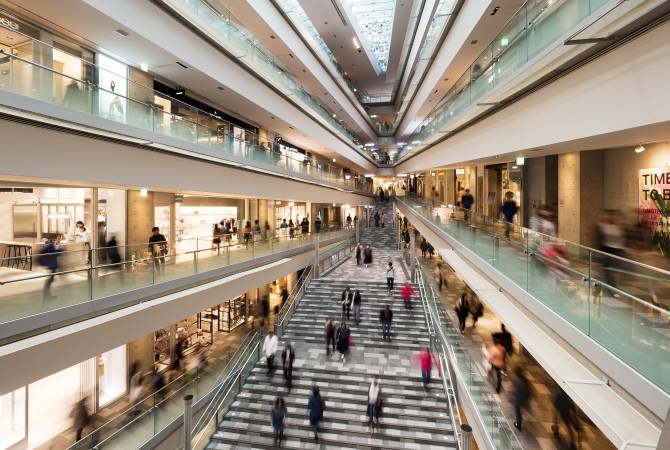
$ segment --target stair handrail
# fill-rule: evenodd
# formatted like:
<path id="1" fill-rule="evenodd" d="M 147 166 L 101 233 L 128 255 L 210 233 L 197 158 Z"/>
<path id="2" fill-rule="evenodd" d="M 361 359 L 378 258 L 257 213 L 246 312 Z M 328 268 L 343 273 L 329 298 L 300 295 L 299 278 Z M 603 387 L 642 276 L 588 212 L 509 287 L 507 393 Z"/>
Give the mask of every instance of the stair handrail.
<path id="1" fill-rule="evenodd" d="M 420 267 L 418 259 L 414 256 L 416 260 L 416 279 L 419 289 L 419 296 L 424 313 L 424 320 L 428 331 L 431 350 L 437 350 L 438 359 L 442 367 L 442 382 L 453 432 L 459 449 L 462 449 L 463 440 L 460 426 L 461 422 L 459 411 L 458 403 L 453 390 L 453 380 L 451 376 L 451 372 L 446 361 L 446 353 L 444 344 L 440 339 L 436 339 L 436 330 L 439 326 L 435 319 L 428 303 L 428 295 L 434 295 Z M 456 414 L 458 417 L 458 426 L 456 426 Z"/>
<path id="2" fill-rule="evenodd" d="M 244 346 L 236 351 L 236 359 L 232 368 L 230 368 L 228 374 L 224 374 L 219 378 L 225 377 L 218 385 L 214 395 L 191 430 L 188 431 L 191 437 L 192 447 L 195 448 L 207 431 L 211 422 L 218 423 L 219 414 L 224 408 L 224 403 L 230 393 L 236 390 L 236 394 L 240 392 L 244 380 L 248 375 L 245 370 L 251 362 L 251 369 L 260 356 L 261 346 L 261 341 L 263 337 L 263 333 L 259 329 L 254 331 L 252 335 Z"/>
<path id="3" fill-rule="evenodd" d="M 426 294 L 426 303 L 430 320 L 434 322 L 436 331 L 435 336 L 439 343 L 440 353 L 448 364 L 444 365 L 443 379 L 448 376 L 452 389 L 445 385 L 449 401 L 452 397 L 455 411 L 459 411 L 458 404 L 453 387 L 454 383 L 450 367 L 454 368 L 454 376 L 458 379 L 458 364 L 456 358 L 456 353 L 453 346 L 447 337 L 444 330 L 448 325 L 444 323 L 439 314 L 440 310 L 447 315 L 432 286 L 427 283 L 424 290 Z M 497 425 L 497 430 L 507 436 L 510 444 L 509 449 L 522 449 L 521 445 L 502 411 L 500 403 L 494 399 L 488 403 L 489 409 L 495 409 L 492 413 L 493 423 Z M 417 257 L 416 264 L 417 280 L 426 283 L 426 277 Z M 486 428 L 482 427 L 483 434 L 489 441 L 489 448 L 505 448 L 496 445 Z M 484 425 L 486 422 L 479 409 L 475 406 L 474 410 L 480 424 Z M 475 405 L 474 397 L 469 391 L 469 387 L 465 382 L 465 391 Z M 474 365 L 470 357 L 466 356 L 472 365 Z M 458 429 L 460 435 L 460 425 Z"/>
<path id="4" fill-rule="evenodd" d="M 286 326 L 296 309 L 315 273 L 314 266 L 311 265 L 306 267 L 297 282 L 286 303 L 280 310 L 275 321 L 275 333 L 278 338 L 282 336 L 285 330 Z"/>

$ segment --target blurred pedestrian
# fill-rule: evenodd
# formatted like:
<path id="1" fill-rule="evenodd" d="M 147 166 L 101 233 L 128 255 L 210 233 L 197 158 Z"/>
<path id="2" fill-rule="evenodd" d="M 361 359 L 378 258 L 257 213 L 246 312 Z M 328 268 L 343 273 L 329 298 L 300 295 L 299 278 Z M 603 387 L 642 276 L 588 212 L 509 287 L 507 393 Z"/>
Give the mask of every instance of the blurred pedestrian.
<path id="1" fill-rule="evenodd" d="M 140 370 L 139 361 L 135 361 L 131 364 L 129 372 L 130 373 L 129 402 L 132 407 L 130 415 L 133 418 L 139 415 L 140 411 L 140 399 L 142 392 L 142 375 Z"/>
<path id="2" fill-rule="evenodd" d="M 331 352 L 331 348 L 334 354 L 336 348 L 335 337 L 336 329 L 334 321 L 330 319 L 326 320 L 325 330 L 326 344 L 327 356 L 329 356 Z"/>
<path id="3" fill-rule="evenodd" d="M 355 250 L 356 264 L 358 266 L 362 265 L 361 264 L 362 258 L 362 246 L 358 243 Z"/>
<path id="4" fill-rule="evenodd" d="M 292 374 L 293 366 L 295 355 L 293 348 L 288 340 L 285 344 L 284 349 L 282 353 L 282 367 L 285 380 L 289 393 L 292 387 Z"/>
<path id="5" fill-rule="evenodd" d="M 348 285 L 343 291 L 341 295 L 342 314 L 342 318 L 346 317 L 347 321 L 350 319 L 350 315 L 351 305 L 353 301 L 353 296 L 354 294 Z"/>
<path id="6" fill-rule="evenodd" d="M 502 373 L 505 367 L 506 352 L 504 347 L 498 340 L 494 340 L 492 344 L 490 344 L 487 350 L 488 352 L 488 361 L 491 366 L 491 372 L 495 374 L 496 377 L 495 384 L 496 393 L 500 393 L 502 382 Z"/>
<path id="7" fill-rule="evenodd" d="M 368 392 L 367 411 L 369 432 L 371 436 L 379 422 L 379 413 L 381 409 L 382 401 L 382 393 L 379 379 L 376 375 L 371 381 Z"/>
<path id="8" fill-rule="evenodd" d="M 512 388 L 510 401 L 514 405 L 515 411 L 515 420 L 514 425 L 520 432 L 522 429 L 522 414 L 523 410 L 528 408 L 532 392 L 530 383 L 524 371 L 521 366 L 516 366 L 514 370 L 514 376 L 512 380 Z"/>
<path id="9" fill-rule="evenodd" d="M 473 328 L 475 327 L 480 317 L 482 317 L 484 313 L 484 306 L 479 299 L 475 297 L 470 303 L 470 313 L 472 317 L 473 323 Z"/>
<path id="10" fill-rule="evenodd" d="M 608 210 L 604 213 L 603 217 L 597 225 L 599 241 L 599 247 L 601 251 L 610 255 L 602 255 L 602 266 L 607 287 L 613 297 L 619 297 L 616 292 L 617 286 L 617 277 L 615 273 L 618 269 L 620 265 L 616 257 L 623 257 L 625 252 L 626 239 L 624 227 L 619 222 L 615 211 Z M 614 255 L 614 257 L 609 256 Z"/>
<path id="11" fill-rule="evenodd" d="M 442 264 L 443 263 L 439 262 L 436 267 L 435 272 L 436 279 L 438 284 L 439 291 L 441 292 L 443 288 L 443 287 L 446 283 L 446 279 L 444 277 L 442 269 Z"/>
<path id="12" fill-rule="evenodd" d="M 419 355 L 419 364 L 421 368 L 422 378 L 423 385 L 424 389 L 428 389 L 431 381 L 431 376 L 433 364 L 437 367 L 439 372 L 441 370 L 439 362 L 429 347 L 425 347 L 420 350 Z"/>
<path id="13" fill-rule="evenodd" d="M 466 326 L 466 320 L 470 312 L 470 308 L 466 292 L 463 292 L 457 304 L 454 309 L 456 313 L 458 319 L 459 325 L 459 331 L 464 334 Z"/>
<path id="14" fill-rule="evenodd" d="M 288 227 L 289 231 L 289 239 L 294 239 L 295 235 L 295 225 L 292 220 L 291 218 L 289 221 Z"/>
<path id="15" fill-rule="evenodd" d="M 91 417 L 86 404 L 88 400 L 88 396 L 79 400 L 75 405 L 71 413 L 71 417 L 73 418 L 73 424 L 76 431 L 76 438 L 75 442 L 82 440 L 83 433 L 86 427 L 90 425 L 91 421 Z"/>
<path id="16" fill-rule="evenodd" d="M 409 282 L 406 282 L 402 289 L 401 290 L 401 298 L 403 299 L 404 303 L 405 309 L 411 310 L 412 309 L 411 302 L 411 297 L 415 295 L 415 292 L 412 286 Z"/>
<path id="17" fill-rule="evenodd" d="M 373 258 L 372 249 L 369 245 L 365 248 L 364 253 L 364 263 L 366 268 L 371 264 L 373 263 Z"/>
<path id="18" fill-rule="evenodd" d="M 498 340 L 505 349 L 507 355 L 512 355 L 514 350 L 513 345 L 513 341 L 512 336 L 507 330 L 504 324 L 501 324 L 501 331 L 496 333 L 491 334 L 494 340 Z"/>
<path id="19" fill-rule="evenodd" d="M 354 316 L 354 320 L 357 326 L 360 322 L 360 315 L 362 299 L 360 292 L 361 291 L 357 289 L 354 294 L 353 301 Z"/>
<path id="20" fill-rule="evenodd" d="M 388 261 L 388 266 L 386 271 L 386 275 L 387 287 L 389 292 L 392 292 L 394 286 L 395 270 L 392 261 Z"/>
<path id="21" fill-rule="evenodd" d="M 268 368 L 267 373 L 268 375 L 272 375 L 274 371 L 274 360 L 277 349 L 278 343 L 278 339 L 271 329 L 267 334 L 264 341 L 263 347 L 263 351 L 265 355 Z"/>
<path id="22" fill-rule="evenodd" d="M 52 240 L 48 240 L 44 248 L 38 256 L 37 260 L 39 264 L 44 267 L 50 272 L 49 276 L 45 278 L 45 282 L 43 288 L 43 300 L 52 299 L 57 297 L 51 294 L 51 286 L 54 282 L 55 276 L 59 268 L 59 259 L 61 250 L 58 246 L 56 241 Z"/>
<path id="23" fill-rule="evenodd" d="M 350 331 L 345 321 L 343 320 L 337 330 L 336 335 L 337 349 L 341 356 L 343 363 L 346 363 L 346 356 L 349 349 L 351 336 Z"/>
<path id="24" fill-rule="evenodd" d="M 245 245 L 245 248 L 248 248 L 250 241 L 251 243 L 252 237 L 252 231 L 251 222 L 247 221 L 244 228 L 243 233 L 243 237 Z"/>
<path id="25" fill-rule="evenodd" d="M 391 339 L 391 329 L 393 317 L 393 313 L 389 305 L 385 305 L 385 306 L 380 312 L 379 318 L 382 328 L 382 332 L 383 338 L 385 341 L 388 337 L 389 342 Z"/>
<path id="26" fill-rule="evenodd" d="M 505 199 L 502 205 L 501 210 L 504 219 L 505 233 L 505 238 L 508 239 L 510 238 L 510 234 L 513 224 L 514 217 L 518 211 L 518 207 L 516 202 L 514 199 L 514 193 L 510 191 L 505 193 Z"/>
<path id="27" fill-rule="evenodd" d="M 465 189 L 465 190 L 461 197 L 461 206 L 464 212 L 464 220 L 467 221 L 470 219 L 470 212 L 471 208 L 474 203 L 474 198 L 471 193 L 469 189 Z"/>
<path id="28" fill-rule="evenodd" d="M 319 422 L 323 419 L 323 415 L 325 408 L 325 402 L 322 398 L 318 387 L 314 386 L 312 389 L 312 393 L 308 401 L 309 421 L 314 433 L 314 438 L 315 442 L 318 442 L 318 430 Z"/>
<path id="29" fill-rule="evenodd" d="M 307 234 L 309 231 L 309 220 L 306 218 L 308 217 L 304 217 L 301 222 L 301 233 L 303 234 Z"/>
<path id="30" fill-rule="evenodd" d="M 274 432 L 274 446 L 279 448 L 284 437 L 284 430 L 287 420 L 287 408 L 284 399 L 280 395 L 275 401 L 271 411 L 271 422 Z"/>
<path id="31" fill-rule="evenodd" d="M 553 402 L 555 410 L 553 417 L 552 431 L 555 437 L 560 440 L 559 419 L 565 426 L 570 438 L 570 448 L 576 448 L 576 443 L 578 444 L 580 440 L 580 425 L 575 404 L 571 398 L 561 389 L 557 387 L 557 391 L 553 398 Z"/>

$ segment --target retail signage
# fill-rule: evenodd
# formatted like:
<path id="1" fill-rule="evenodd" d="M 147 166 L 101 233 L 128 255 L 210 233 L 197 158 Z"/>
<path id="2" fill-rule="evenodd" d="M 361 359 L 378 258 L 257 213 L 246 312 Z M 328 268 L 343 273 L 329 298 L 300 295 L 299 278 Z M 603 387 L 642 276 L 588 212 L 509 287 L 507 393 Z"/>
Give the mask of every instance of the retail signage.
<path id="1" fill-rule="evenodd" d="M 657 168 L 641 169 L 639 173 L 639 218 L 641 223 L 650 230 L 653 235 L 653 241 L 661 248 L 663 252 L 670 251 L 670 168 L 669 167 Z"/>
<path id="2" fill-rule="evenodd" d="M 15 32 L 18 32 L 29 36 L 38 40 L 39 36 L 39 30 L 30 26 L 28 26 L 24 23 L 18 21 L 10 16 L 0 12 L 0 26 Z"/>
<path id="3" fill-rule="evenodd" d="M 14 31 L 19 31 L 20 27 L 19 23 L 16 22 L 4 16 L 0 16 L 0 26 L 10 29 Z"/>

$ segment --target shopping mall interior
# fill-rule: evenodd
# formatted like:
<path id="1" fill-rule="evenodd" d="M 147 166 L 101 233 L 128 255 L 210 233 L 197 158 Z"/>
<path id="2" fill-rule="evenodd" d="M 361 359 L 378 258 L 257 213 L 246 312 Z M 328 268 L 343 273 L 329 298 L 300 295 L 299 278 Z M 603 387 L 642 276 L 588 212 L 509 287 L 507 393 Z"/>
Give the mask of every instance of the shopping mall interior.
<path id="1" fill-rule="evenodd" d="M 169 449 L 511 449 L 670 450 L 670 1 L 655 0 L 0 0 L 0 450 Z"/>

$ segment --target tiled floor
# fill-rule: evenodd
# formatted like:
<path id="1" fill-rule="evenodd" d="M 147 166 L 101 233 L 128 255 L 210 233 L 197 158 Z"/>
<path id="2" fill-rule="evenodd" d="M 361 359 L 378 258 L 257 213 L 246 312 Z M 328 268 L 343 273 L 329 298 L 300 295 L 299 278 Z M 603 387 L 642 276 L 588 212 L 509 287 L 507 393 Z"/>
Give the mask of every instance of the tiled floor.
<path id="1" fill-rule="evenodd" d="M 531 356 L 519 351 L 517 346 L 517 350 L 510 359 L 507 371 L 510 375 L 504 379 L 500 399 L 503 411 L 510 424 L 514 422 L 514 409 L 509 400 L 511 385 L 512 368 L 517 365 L 522 366 L 531 382 L 534 394 L 529 409 L 524 412 L 524 420 L 523 431 L 516 434 L 523 447 L 528 449 L 559 450 L 570 448 L 566 430 L 561 428 L 561 440 L 555 439 L 551 429 L 553 421 L 553 410 L 552 398 L 557 386 L 543 368 L 534 361 Z M 500 321 L 487 310 L 474 329 L 470 317 L 467 321 L 467 327 L 464 337 L 464 343 L 474 361 L 483 361 L 482 345 L 491 341 L 491 333 L 500 331 Z M 443 273 L 448 274 L 448 287 L 439 292 L 436 279 L 431 278 L 430 282 L 435 286 L 435 292 L 439 294 L 445 309 L 453 322 L 458 323 L 453 310 L 460 295 L 466 287 L 456 274 L 445 269 Z M 585 450 L 605 450 L 614 448 L 610 441 L 582 414 L 581 448 Z M 431 259 L 421 259 L 421 263 L 428 274 L 433 274 L 440 259 L 435 257 Z"/>

